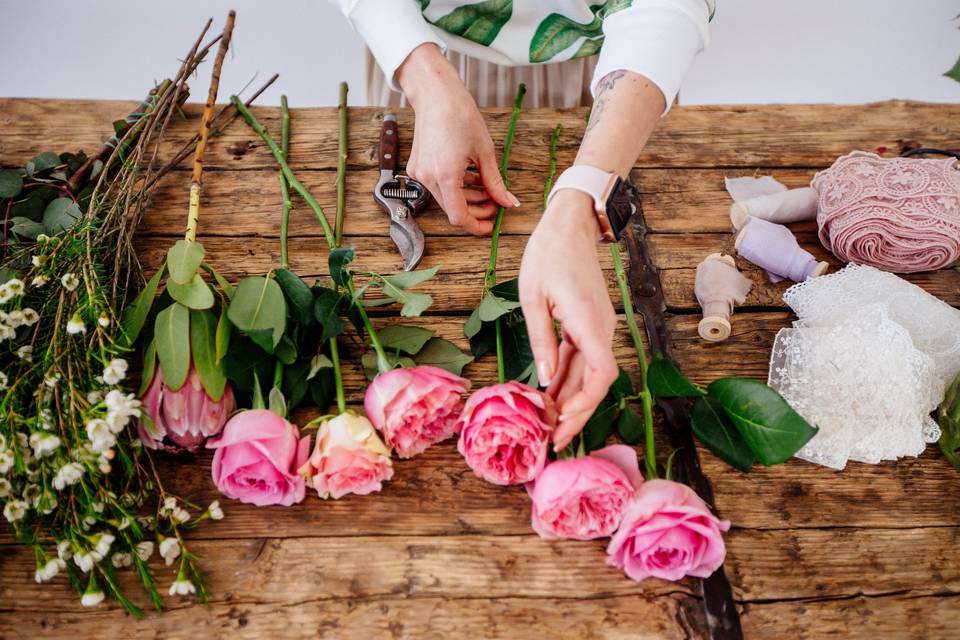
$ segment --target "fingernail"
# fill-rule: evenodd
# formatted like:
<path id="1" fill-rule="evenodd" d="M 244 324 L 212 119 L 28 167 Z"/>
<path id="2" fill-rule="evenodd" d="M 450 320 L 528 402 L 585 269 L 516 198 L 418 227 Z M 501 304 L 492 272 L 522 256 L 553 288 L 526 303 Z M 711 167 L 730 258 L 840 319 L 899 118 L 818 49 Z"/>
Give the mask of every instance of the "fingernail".
<path id="1" fill-rule="evenodd" d="M 514 194 L 510 193 L 510 197 L 514 207 L 519 207 L 521 204 L 519 200 Z"/>
<path id="2" fill-rule="evenodd" d="M 540 386 L 545 387 L 550 385 L 551 372 L 549 364 L 545 361 L 538 362 L 538 377 Z"/>
<path id="3" fill-rule="evenodd" d="M 562 414 L 558 417 L 558 422 L 562 422 L 566 420 L 568 415 Z"/>

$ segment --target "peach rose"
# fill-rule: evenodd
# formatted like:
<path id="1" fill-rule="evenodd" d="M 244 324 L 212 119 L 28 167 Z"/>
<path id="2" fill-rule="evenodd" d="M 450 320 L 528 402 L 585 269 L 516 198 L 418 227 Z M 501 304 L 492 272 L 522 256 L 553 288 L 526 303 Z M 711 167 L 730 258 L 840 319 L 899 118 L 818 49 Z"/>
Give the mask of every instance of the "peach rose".
<path id="1" fill-rule="evenodd" d="M 333 418 L 322 422 L 317 433 L 315 449 L 307 461 L 300 469 L 300 475 L 313 485 L 320 497 L 338 499 L 348 494 L 364 495 L 381 490 L 383 482 L 393 477 L 393 471 L 390 450 L 383 442 L 367 418 L 348 411 Z"/>

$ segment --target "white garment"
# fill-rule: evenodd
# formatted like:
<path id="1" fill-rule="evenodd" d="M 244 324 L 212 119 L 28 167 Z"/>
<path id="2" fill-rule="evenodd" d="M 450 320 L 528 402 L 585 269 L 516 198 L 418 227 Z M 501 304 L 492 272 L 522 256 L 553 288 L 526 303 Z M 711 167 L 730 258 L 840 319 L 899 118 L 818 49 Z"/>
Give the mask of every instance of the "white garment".
<path id="1" fill-rule="evenodd" d="M 709 39 L 707 25 L 713 13 L 715 0 L 611 0 L 591 4 L 588 0 L 490 0 L 484 2 L 466 2 L 455 0 L 336 0 L 340 8 L 367 43 L 393 89 L 397 90 L 394 73 L 410 52 L 423 43 L 434 43 L 442 49 L 450 49 L 477 59 L 504 65 L 521 65 L 568 60 L 600 52 L 591 87 L 593 94 L 600 79 L 615 70 L 627 70 L 643 75 L 662 91 L 668 110 L 676 95 L 681 81 L 696 54 L 705 47 Z M 458 30 L 463 36 L 444 29 Z M 469 6 L 477 10 L 471 15 Z"/>
<path id="2" fill-rule="evenodd" d="M 937 441 L 940 431 L 930 415 L 942 398 L 948 383 L 960 372 L 960 311 L 895 275 L 853 263 L 842 270 L 794 285 L 783 296 L 800 319 L 777 334 L 772 351 L 768 382 L 804 418 L 820 430 L 797 454 L 799 458 L 841 470 L 849 460 L 873 463 L 921 454 L 927 443 Z"/>

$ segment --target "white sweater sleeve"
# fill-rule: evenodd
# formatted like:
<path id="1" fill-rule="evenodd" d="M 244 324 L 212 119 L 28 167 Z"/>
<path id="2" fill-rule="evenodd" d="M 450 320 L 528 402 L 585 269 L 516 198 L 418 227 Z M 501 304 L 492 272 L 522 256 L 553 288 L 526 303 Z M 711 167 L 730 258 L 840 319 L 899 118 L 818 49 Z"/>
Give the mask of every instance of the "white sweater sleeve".
<path id="1" fill-rule="evenodd" d="M 396 91 L 402 90 L 396 83 L 395 74 L 398 68 L 414 48 L 424 43 L 434 43 L 442 49 L 446 48 L 444 42 L 440 40 L 424 18 L 416 0 L 338 0 L 337 2 L 355 30 L 361 35 L 383 72 L 391 88 Z"/>
<path id="2" fill-rule="evenodd" d="M 601 79 L 613 71 L 626 70 L 643 75 L 656 85 L 664 95 L 666 106 L 665 114 L 670 109 L 682 81 L 694 58 L 709 42 L 708 26 L 710 9 L 704 0 L 644 0 L 610 15 L 603 22 L 604 41 L 591 85 L 594 95 Z"/>

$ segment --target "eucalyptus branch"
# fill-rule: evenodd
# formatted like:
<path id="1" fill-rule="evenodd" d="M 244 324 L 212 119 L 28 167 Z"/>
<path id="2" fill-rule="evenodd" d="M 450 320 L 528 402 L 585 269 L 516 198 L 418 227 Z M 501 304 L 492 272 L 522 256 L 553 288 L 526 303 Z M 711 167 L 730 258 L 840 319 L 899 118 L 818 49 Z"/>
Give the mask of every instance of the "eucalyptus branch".
<path id="1" fill-rule="evenodd" d="M 346 186 L 345 182 L 346 170 L 346 163 L 348 151 L 348 117 L 347 100 L 348 86 L 346 82 L 341 82 L 339 90 L 339 102 L 338 106 L 339 128 L 338 158 L 336 184 L 337 188 L 337 199 L 334 236 L 335 240 L 335 246 L 339 247 L 342 240 L 345 211 L 345 204 Z"/>
<path id="2" fill-rule="evenodd" d="M 291 207 L 291 202 L 288 184 L 284 173 L 280 170 L 279 177 L 282 199 L 282 207 L 280 233 L 281 257 L 281 268 L 288 268 L 289 264 L 288 251 L 288 230 Z M 281 95 L 281 150 L 284 160 L 289 156 L 289 139 L 290 117 L 286 95 Z"/>

